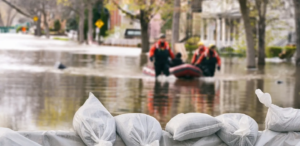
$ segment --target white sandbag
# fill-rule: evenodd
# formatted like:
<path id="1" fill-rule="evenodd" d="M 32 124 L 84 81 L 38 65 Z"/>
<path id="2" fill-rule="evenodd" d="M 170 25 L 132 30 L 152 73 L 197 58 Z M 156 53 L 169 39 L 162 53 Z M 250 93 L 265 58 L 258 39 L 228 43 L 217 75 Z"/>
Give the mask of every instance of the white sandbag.
<path id="1" fill-rule="evenodd" d="M 160 141 L 160 145 L 163 146 L 226 146 L 226 145 L 218 136 L 214 134 L 207 137 L 199 138 L 192 139 L 183 141 L 178 141 L 174 140 L 172 135 L 168 132 L 164 131 L 162 133 L 162 137 Z"/>
<path id="2" fill-rule="evenodd" d="M 272 103 L 271 95 L 268 93 L 264 93 L 259 89 L 258 88 L 255 92 L 260 102 L 264 104 L 265 106 L 269 107 L 265 122 L 266 128 L 267 129 L 274 131 L 281 132 L 285 132 L 300 131 L 300 111 L 299 109 L 289 108 L 282 108 L 277 106 L 273 104 Z"/>
<path id="3" fill-rule="evenodd" d="M 44 133 L 44 142 L 43 146 L 85 146 L 84 142 L 81 139 L 75 132 L 57 131 L 48 131 Z"/>
<path id="4" fill-rule="evenodd" d="M 173 135 L 173 139 L 179 141 L 189 140 L 189 139 L 205 137 L 213 134 L 220 130 L 222 123 L 215 118 L 209 115 L 200 113 L 189 113 L 185 114 L 179 114 L 174 117 L 167 123 L 166 127 L 166 131 Z"/>
<path id="5" fill-rule="evenodd" d="M 120 136 L 126 145 L 127 146 L 159 146 L 159 139 L 160 141 L 162 131 L 160 123 L 154 118 L 150 116 L 143 114 L 124 114 L 115 117 L 117 130 L 118 135 Z"/>
<path id="6" fill-rule="evenodd" d="M 45 131 L 18 131 L 16 132 L 27 138 L 41 145 L 43 145 L 44 139 L 44 135 Z"/>
<path id="7" fill-rule="evenodd" d="M 20 131 L 22 132 L 18 132 L 18 133 L 31 140 L 38 143 L 43 146 L 65 146 L 69 145 L 76 146 L 86 146 L 79 136 L 74 132 L 70 131 Z"/>
<path id="8" fill-rule="evenodd" d="M 300 146 L 300 133 L 298 132 L 287 132 L 283 133 L 279 132 L 275 132 L 270 130 L 264 130 L 260 138 L 258 140 L 255 146 Z"/>
<path id="9" fill-rule="evenodd" d="M 11 129 L 4 128 L 0 128 L 0 146 L 41 146 L 41 145 L 27 138 L 16 132 L 11 130 Z"/>
<path id="10" fill-rule="evenodd" d="M 244 114 L 234 114 L 230 113 L 232 114 L 224 114 L 217 117 L 216 118 L 220 120 L 223 124 L 222 128 L 217 133 L 217 134 L 227 145 L 232 146 L 253 146 L 255 143 L 257 139 L 258 131 L 258 125 L 255 120 L 248 116 Z"/>
<path id="11" fill-rule="evenodd" d="M 87 146 L 112 146 L 116 139 L 116 128 L 115 121 L 113 117 L 101 103 L 91 92 L 89 96 L 89 97 L 84 104 L 76 113 L 73 120 L 73 125 L 74 129 L 76 132 Z"/>

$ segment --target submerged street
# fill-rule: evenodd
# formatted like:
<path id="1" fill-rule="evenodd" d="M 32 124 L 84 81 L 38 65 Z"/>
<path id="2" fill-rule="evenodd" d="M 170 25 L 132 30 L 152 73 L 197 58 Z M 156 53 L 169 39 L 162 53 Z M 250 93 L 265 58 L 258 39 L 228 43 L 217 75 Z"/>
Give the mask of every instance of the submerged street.
<path id="1" fill-rule="evenodd" d="M 49 40 L 25 35 L 6 35 L 0 34 L 0 93 L 0 126 L 10 128 L 14 130 L 68 130 L 72 128 L 72 120 L 76 111 L 88 97 L 89 92 L 94 93 L 113 116 L 125 113 L 146 113 L 156 118 L 164 128 L 169 120 L 179 113 L 199 112 L 215 116 L 225 113 L 245 113 L 258 122 L 260 129 L 264 129 L 264 122 L 268 108 L 259 102 L 254 92 L 258 88 L 272 95 L 273 103 L 279 106 L 300 108 L 300 72 L 296 72 L 293 64 L 288 62 L 279 62 L 275 59 L 268 60 L 266 66 L 257 70 L 246 70 L 245 58 L 222 58 L 222 68 L 219 73 L 217 70 L 215 78 L 203 78 L 192 80 L 181 80 L 174 77 L 160 77 L 157 81 L 152 77 L 147 76 L 142 73 L 142 67 L 147 64 L 147 56 L 142 54 L 139 48 L 92 46 L 80 46 L 73 42 Z M 58 60 L 67 66 L 66 70 L 57 70 L 54 66 Z"/>

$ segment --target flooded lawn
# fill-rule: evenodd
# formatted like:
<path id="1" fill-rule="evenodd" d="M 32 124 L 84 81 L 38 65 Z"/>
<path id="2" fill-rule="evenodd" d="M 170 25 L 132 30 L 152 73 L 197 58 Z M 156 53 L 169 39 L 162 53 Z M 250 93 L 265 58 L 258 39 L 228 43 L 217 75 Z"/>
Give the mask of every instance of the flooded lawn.
<path id="1" fill-rule="evenodd" d="M 245 70 L 245 59 L 241 58 L 223 58 L 222 71 L 217 73 L 215 78 L 204 78 L 197 80 L 178 80 L 174 77 L 160 78 L 156 81 L 151 77 L 143 75 L 141 69 L 147 62 L 146 56 L 133 56 L 129 57 L 86 54 L 82 53 L 58 51 L 34 51 L 0 50 L 0 126 L 12 128 L 14 130 L 68 130 L 72 128 L 72 120 L 75 112 L 84 102 L 88 97 L 88 92 L 93 92 L 114 116 L 125 113 L 143 113 L 148 114 L 158 119 L 164 129 L 167 122 L 174 116 L 179 113 L 198 112 L 205 113 L 215 116 L 225 113 L 244 113 L 251 116 L 259 123 L 260 129 L 264 129 L 264 121 L 267 110 L 258 100 L 254 93 L 255 89 L 259 88 L 272 95 L 273 103 L 283 107 L 293 107 L 300 108 L 300 72 L 296 72 L 294 66 L 290 63 L 268 63 L 265 67 L 257 70 L 249 71 Z M 70 67 L 66 70 L 60 71 L 53 68 L 56 61 L 61 61 Z"/>

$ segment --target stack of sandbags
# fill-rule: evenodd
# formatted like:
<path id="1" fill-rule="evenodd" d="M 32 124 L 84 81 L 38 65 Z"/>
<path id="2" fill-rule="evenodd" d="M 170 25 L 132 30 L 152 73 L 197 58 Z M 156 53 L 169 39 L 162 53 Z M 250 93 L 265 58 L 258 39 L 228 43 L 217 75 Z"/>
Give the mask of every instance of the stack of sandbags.
<path id="1" fill-rule="evenodd" d="M 289 108 L 282 108 L 277 106 L 273 104 L 272 103 L 271 95 L 268 93 L 264 93 L 259 89 L 258 88 L 255 92 L 258 97 L 260 102 L 264 104 L 265 106 L 269 108 L 268 111 L 265 122 L 266 126 L 266 130 L 267 129 L 278 132 L 287 132 L 300 131 L 300 111 L 299 109 Z"/>
<path id="2" fill-rule="evenodd" d="M 300 145 L 300 111 L 299 109 L 287 108 L 282 108 L 272 104 L 272 99 L 270 94 L 268 93 L 264 93 L 259 89 L 258 88 L 255 92 L 260 102 L 264 104 L 265 106 L 269 108 L 268 111 L 265 122 L 266 130 L 264 131 L 259 139 L 256 144 L 257 146 L 270 145 L 282 146 L 291 145 Z"/>
<path id="3" fill-rule="evenodd" d="M 223 142 L 230 146 L 254 146 L 256 142 L 258 135 L 258 125 L 256 121 L 247 115 L 235 113 L 231 113 L 229 114 L 225 114 L 215 117 L 223 123 L 223 125 L 221 129 L 217 133 L 220 139 L 221 138 Z"/>
<path id="4" fill-rule="evenodd" d="M 0 146 L 41 146 L 41 145 L 27 138 L 16 132 L 6 128 L 0 128 Z"/>
<path id="5" fill-rule="evenodd" d="M 161 137 L 162 131 L 160 123 L 154 118 L 150 116 L 143 114 L 124 114 L 115 117 L 117 129 L 118 134 L 127 146 L 159 146 L 159 141 Z"/>
<path id="6" fill-rule="evenodd" d="M 79 136 L 74 132 L 68 131 L 45 131 L 29 132 L 21 131 L 23 132 L 18 132 L 18 133 L 31 140 L 43 146 L 64 146 L 68 145 L 77 146 L 86 146 Z"/>
<path id="7" fill-rule="evenodd" d="M 200 138 L 196 138 L 188 140 L 180 141 L 174 140 L 172 135 L 169 132 L 163 131 L 161 140 L 160 141 L 160 146 L 226 146 L 226 144 L 215 134 L 205 137 Z"/>
<path id="8" fill-rule="evenodd" d="M 73 126 L 76 133 L 80 136 L 84 143 L 88 146 L 113 146 L 114 143 L 116 139 L 116 126 L 114 117 L 113 117 L 101 103 L 91 92 L 89 96 L 89 97 L 84 104 L 75 114 L 73 121 Z"/>
<path id="9" fill-rule="evenodd" d="M 300 132 L 275 132 L 270 130 L 266 130 L 264 131 L 263 131 L 261 136 L 258 140 L 255 146 L 300 146 Z"/>
<path id="10" fill-rule="evenodd" d="M 190 113 L 186 114 L 180 114 L 174 117 L 167 123 L 166 127 L 166 131 L 163 132 L 163 135 L 161 141 L 161 145 L 166 146 L 195 146 L 199 145 L 214 146 L 223 145 L 224 143 L 214 134 L 218 131 L 219 131 L 222 126 L 221 122 L 215 118 L 209 115 L 200 113 Z"/>

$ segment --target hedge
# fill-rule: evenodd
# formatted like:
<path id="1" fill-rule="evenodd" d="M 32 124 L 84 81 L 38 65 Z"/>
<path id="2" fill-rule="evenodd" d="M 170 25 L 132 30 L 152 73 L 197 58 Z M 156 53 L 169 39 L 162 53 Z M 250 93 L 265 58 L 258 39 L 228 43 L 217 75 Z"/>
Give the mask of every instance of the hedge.
<path id="1" fill-rule="evenodd" d="M 282 53 L 283 48 L 281 47 L 275 46 L 270 46 L 272 47 L 268 47 L 266 50 L 266 55 L 268 58 L 277 57 L 278 57 L 280 53 Z"/>

